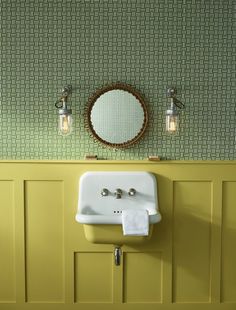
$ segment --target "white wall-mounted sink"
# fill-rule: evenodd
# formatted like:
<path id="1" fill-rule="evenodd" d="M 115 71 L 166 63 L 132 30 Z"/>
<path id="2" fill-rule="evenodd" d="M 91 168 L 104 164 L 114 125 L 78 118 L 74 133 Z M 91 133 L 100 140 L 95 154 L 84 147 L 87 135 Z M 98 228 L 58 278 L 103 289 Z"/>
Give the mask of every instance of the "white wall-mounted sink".
<path id="1" fill-rule="evenodd" d="M 108 229 L 112 234 L 112 230 L 120 231 L 121 239 L 127 240 L 131 237 L 122 236 L 122 212 L 125 210 L 146 210 L 148 214 L 149 225 L 157 223 L 162 219 L 158 209 L 157 186 L 156 179 L 154 175 L 148 172 L 118 171 L 102 172 L 104 171 L 98 171 L 94 172 L 87 172 L 80 177 L 78 209 L 76 216 L 76 221 L 80 223 L 84 224 L 86 238 L 93 242 L 96 242 L 96 227 L 98 236 L 100 234 L 99 240 L 103 243 L 119 243 L 120 238 L 117 236 L 113 239 L 106 242 L 106 237 L 101 235 L 102 228 L 106 230 L 106 236 Z M 113 228 L 118 225 L 121 228 Z"/>

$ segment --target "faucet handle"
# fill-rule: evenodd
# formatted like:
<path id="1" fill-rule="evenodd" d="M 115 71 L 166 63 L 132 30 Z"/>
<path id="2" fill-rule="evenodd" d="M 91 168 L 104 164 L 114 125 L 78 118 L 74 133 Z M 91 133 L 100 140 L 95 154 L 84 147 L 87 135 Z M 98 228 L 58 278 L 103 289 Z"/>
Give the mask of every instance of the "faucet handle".
<path id="1" fill-rule="evenodd" d="M 107 190 L 109 189 L 103 188 L 101 191 L 101 195 L 104 196 L 108 196 L 109 191 Z"/>
<path id="2" fill-rule="evenodd" d="M 122 195 L 122 190 L 119 188 L 115 190 L 115 193 L 116 199 L 120 199 Z"/>
<path id="3" fill-rule="evenodd" d="M 136 190 L 134 188 L 130 188 L 128 192 L 129 196 L 134 196 L 136 194 Z"/>

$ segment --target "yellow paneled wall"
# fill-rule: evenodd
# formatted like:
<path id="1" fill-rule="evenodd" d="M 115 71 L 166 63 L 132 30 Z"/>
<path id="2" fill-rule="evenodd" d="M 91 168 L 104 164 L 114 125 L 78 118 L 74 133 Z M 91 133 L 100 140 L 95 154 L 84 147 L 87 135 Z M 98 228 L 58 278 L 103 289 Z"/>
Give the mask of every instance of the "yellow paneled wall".
<path id="1" fill-rule="evenodd" d="M 223 194 L 222 223 L 222 268 L 221 273 L 222 281 L 221 302 L 232 302 L 236 303 L 236 291 L 235 287 L 236 279 L 236 268 L 235 264 L 236 260 L 236 201 L 236 181 L 223 181 Z"/>
<path id="2" fill-rule="evenodd" d="M 37 181 L 33 180 L 31 181 L 25 181 L 25 243 L 25 258 L 26 264 L 25 268 L 26 274 L 26 296 L 27 302 L 64 302 L 64 269 L 63 256 L 64 252 L 63 245 L 63 209 L 64 205 L 63 200 L 63 181 L 41 180 Z"/>
<path id="3" fill-rule="evenodd" d="M 174 255 L 173 260 L 173 302 L 210 302 L 210 258 L 211 230 L 211 199 L 212 195 L 211 188 L 211 181 L 175 181 L 173 185 L 174 194 L 173 217 L 173 251 Z"/>
<path id="4" fill-rule="evenodd" d="M 0 180 L 0 195 L 1 199 L 0 206 L 0 279 L 1 283 L 0 290 L 0 300 L 3 302 L 15 302 L 15 253 L 14 240 L 15 242 L 14 233 L 14 185 L 13 181 L 9 180 Z"/>
<path id="5" fill-rule="evenodd" d="M 118 162 L 111 161 L 77 162 L 25 162 L 0 162 L 0 310 L 49 309 L 114 310 L 153 309 L 236 310 L 236 162 L 162 162 L 156 163 L 140 161 Z M 160 211 L 164 220 L 155 225 L 151 239 L 144 244 L 132 246 L 122 245 L 121 266 L 114 265 L 113 245 L 94 244 L 87 241 L 84 235 L 83 226 L 75 221 L 78 197 L 78 184 L 80 176 L 86 171 L 98 170 L 132 170 L 153 172 L 157 176 Z"/>

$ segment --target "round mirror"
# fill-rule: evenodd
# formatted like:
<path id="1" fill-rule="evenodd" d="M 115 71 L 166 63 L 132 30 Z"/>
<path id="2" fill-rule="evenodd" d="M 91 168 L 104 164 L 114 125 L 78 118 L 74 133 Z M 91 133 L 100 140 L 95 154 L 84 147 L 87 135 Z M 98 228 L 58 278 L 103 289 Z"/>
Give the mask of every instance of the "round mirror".
<path id="1" fill-rule="evenodd" d="M 142 137 L 148 122 L 148 115 L 145 103 L 141 95 L 135 90 L 131 86 L 120 83 L 116 83 L 98 90 L 89 100 L 88 107 L 87 120 L 88 126 L 93 136 L 102 143 L 108 146 L 116 148 L 125 148 L 137 142 Z"/>

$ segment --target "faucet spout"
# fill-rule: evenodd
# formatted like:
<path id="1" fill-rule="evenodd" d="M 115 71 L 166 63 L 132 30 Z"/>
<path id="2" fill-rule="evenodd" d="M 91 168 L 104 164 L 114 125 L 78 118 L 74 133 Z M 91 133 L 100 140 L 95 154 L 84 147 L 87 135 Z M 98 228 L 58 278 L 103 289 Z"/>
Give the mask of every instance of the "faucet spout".
<path id="1" fill-rule="evenodd" d="M 118 188 L 118 189 L 115 190 L 115 198 L 117 199 L 121 199 L 122 195 L 122 190 Z"/>

